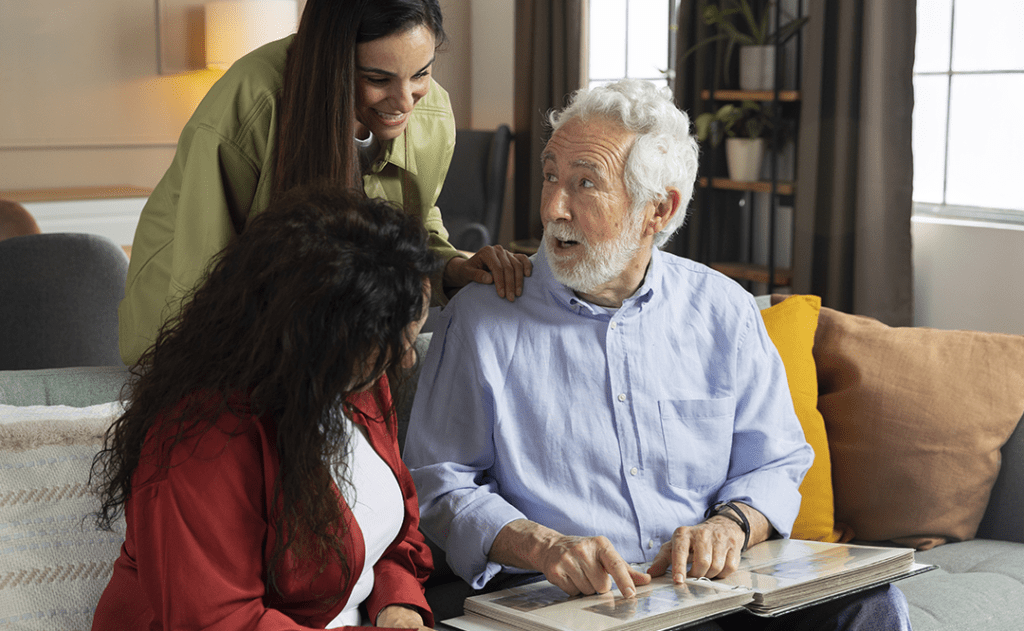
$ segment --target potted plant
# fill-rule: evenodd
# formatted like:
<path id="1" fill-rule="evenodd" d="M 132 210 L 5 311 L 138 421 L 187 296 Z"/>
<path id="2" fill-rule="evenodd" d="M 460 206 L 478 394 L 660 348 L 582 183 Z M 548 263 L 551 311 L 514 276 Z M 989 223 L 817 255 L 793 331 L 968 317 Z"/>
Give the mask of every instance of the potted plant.
<path id="1" fill-rule="evenodd" d="M 769 0 L 763 3 L 753 1 L 762 9 L 758 12 L 749 0 L 722 0 L 718 3 L 710 2 L 703 12 L 703 22 L 716 28 L 717 34 L 700 41 L 684 53 L 684 58 L 701 47 L 720 40 L 729 40 L 725 50 L 723 70 L 728 73 L 733 47 L 740 45 L 740 88 L 744 90 L 770 90 L 775 88 L 775 61 L 776 47 L 788 41 L 808 20 L 807 16 L 794 19 L 780 26 L 777 31 L 771 31 L 772 8 L 777 0 Z"/>
<path id="2" fill-rule="evenodd" d="M 772 128 L 772 122 L 767 108 L 754 101 L 745 100 L 738 105 L 731 103 L 721 106 L 717 111 L 700 114 L 694 121 L 698 139 L 702 142 L 709 141 L 713 147 L 717 147 L 724 138 L 727 164 L 730 179 L 738 181 L 756 181 L 760 178 L 761 166 L 766 148 L 766 135 Z"/>

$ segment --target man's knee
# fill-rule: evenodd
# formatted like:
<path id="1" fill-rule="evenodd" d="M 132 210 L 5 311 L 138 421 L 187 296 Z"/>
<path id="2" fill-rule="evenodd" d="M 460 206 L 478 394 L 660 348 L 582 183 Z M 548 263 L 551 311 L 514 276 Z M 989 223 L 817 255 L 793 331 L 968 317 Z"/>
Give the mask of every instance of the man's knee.
<path id="1" fill-rule="evenodd" d="M 835 609 L 835 621 L 822 627 L 843 631 L 910 631 L 909 608 L 904 593 L 893 585 L 885 585 L 836 601 L 842 605 Z"/>
<path id="2" fill-rule="evenodd" d="M 910 631 L 909 607 L 904 594 L 894 585 L 886 585 L 866 592 L 857 604 L 858 614 L 856 619 L 859 624 L 847 627 L 851 629 L 881 629 L 897 631 Z"/>

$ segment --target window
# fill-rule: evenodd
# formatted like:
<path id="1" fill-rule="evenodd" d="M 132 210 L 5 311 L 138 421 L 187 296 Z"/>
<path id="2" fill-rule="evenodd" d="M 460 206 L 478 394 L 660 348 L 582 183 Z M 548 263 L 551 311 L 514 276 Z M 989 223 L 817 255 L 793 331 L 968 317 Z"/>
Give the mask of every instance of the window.
<path id="1" fill-rule="evenodd" d="M 915 104 L 913 118 L 914 190 L 915 212 L 981 219 L 1024 222 L 1024 188 L 1020 181 L 1024 171 L 1024 127 L 1019 114 L 1024 98 L 1024 47 L 1020 42 L 1024 28 L 1024 3 L 1019 0 L 917 0 L 918 23 L 914 75 Z"/>
<path id="2" fill-rule="evenodd" d="M 589 0 L 589 43 L 587 56 L 589 88 L 626 77 L 649 80 L 663 85 L 670 85 L 670 66 L 675 43 L 674 33 L 676 0 Z M 664 34 L 658 38 L 652 34 Z"/>

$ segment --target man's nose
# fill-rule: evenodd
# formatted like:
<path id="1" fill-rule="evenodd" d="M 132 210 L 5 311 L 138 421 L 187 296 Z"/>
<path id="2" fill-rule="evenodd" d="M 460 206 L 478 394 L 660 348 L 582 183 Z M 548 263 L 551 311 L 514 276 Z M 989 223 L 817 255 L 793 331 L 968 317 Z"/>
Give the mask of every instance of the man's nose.
<path id="1" fill-rule="evenodd" d="M 542 199 L 541 216 L 544 223 L 551 221 L 571 219 L 571 214 L 569 210 L 568 197 L 560 188 L 547 193 Z"/>

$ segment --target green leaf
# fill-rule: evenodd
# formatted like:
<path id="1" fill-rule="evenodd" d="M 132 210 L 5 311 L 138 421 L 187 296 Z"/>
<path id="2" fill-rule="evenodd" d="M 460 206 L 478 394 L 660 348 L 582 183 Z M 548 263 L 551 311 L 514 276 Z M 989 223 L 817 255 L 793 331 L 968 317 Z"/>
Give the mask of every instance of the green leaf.
<path id="1" fill-rule="evenodd" d="M 794 20 L 779 28 L 779 31 L 772 35 L 771 39 L 773 43 L 781 45 L 788 41 L 796 32 L 806 24 L 809 18 L 808 15 Z"/>
<path id="2" fill-rule="evenodd" d="M 714 115 L 710 113 L 703 113 L 695 118 L 694 123 L 698 140 L 704 142 L 707 137 L 710 125 L 714 119 Z"/>
<path id="3" fill-rule="evenodd" d="M 752 39 L 759 45 L 762 43 L 766 32 L 767 25 L 763 19 L 759 28 L 759 21 L 755 16 L 750 4 L 745 0 L 739 0 L 743 15 L 750 30 Z"/>

